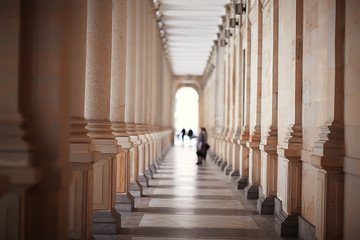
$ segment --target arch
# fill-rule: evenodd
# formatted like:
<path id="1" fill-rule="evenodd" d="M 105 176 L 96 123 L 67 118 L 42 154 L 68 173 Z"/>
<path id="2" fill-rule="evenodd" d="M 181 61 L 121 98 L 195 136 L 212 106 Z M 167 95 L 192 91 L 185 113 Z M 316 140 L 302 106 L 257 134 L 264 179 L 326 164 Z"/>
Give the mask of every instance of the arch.
<path id="1" fill-rule="evenodd" d="M 174 99 L 175 95 L 179 89 L 186 87 L 189 87 L 194 89 L 200 97 L 201 92 L 201 88 L 199 83 L 195 81 L 191 80 L 182 80 L 180 81 L 176 81 L 173 85 L 173 97 Z"/>
<path id="2" fill-rule="evenodd" d="M 175 94 L 174 101 L 174 110 L 173 114 L 174 118 L 174 127 L 178 133 L 184 128 L 187 132 L 191 128 L 195 134 L 198 130 L 199 126 L 199 99 L 200 97 L 198 91 L 194 88 L 190 86 L 185 86 L 178 89 Z"/>

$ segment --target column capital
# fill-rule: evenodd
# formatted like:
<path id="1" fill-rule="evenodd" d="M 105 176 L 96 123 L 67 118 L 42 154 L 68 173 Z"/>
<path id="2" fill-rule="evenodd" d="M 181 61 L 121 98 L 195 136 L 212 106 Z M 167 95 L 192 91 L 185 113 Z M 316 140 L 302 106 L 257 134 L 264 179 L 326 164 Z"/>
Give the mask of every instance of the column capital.
<path id="1" fill-rule="evenodd" d="M 288 126 L 288 130 L 286 134 L 286 137 L 283 142 L 285 144 L 281 145 L 277 145 L 277 154 L 291 161 L 300 161 L 302 145 L 302 126 L 297 124 L 292 124 Z"/>
<path id="2" fill-rule="evenodd" d="M 260 150 L 264 151 L 269 154 L 276 154 L 277 152 L 277 145 L 278 141 L 277 128 L 272 126 L 271 126 L 265 130 L 266 133 L 260 144 Z"/>
<path id="3" fill-rule="evenodd" d="M 344 126 L 341 124 L 333 124 L 329 125 L 324 125 L 319 128 L 320 130 L 319 138 L 314 144 L 313 152 L 311 156 L 311 163 L 316 167 L 322 168 L 326 170 L 333 171 L 342 171 L 343 163 L 343 158 L 345 154 L 344 143 Z"/>

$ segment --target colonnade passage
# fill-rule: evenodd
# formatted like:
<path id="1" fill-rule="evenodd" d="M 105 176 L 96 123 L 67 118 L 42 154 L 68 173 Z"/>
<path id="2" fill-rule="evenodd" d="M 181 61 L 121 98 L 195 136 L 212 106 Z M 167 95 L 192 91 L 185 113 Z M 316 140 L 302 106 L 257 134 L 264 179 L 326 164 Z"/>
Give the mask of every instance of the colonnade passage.
<path id="1" fill-rule="evenodd" d="M 122 225 L 120 235 L 116 237 L 103 235 L 95 235 L 95 239 L 138 239 L 150 240 L 163 239 L 173 240 L 210 239 L 280 239 L 273 230 L 274 218 L 270 216 L 262 216 L 257 213 L 255 200 L 247 200 L 243 191 L 239 191 L 230 179 L 224 175 L 219 166 L 209 157 L 199 166 L 195 165 L 197 159 L 195 146 L 174 146 L 163 158 L 149 183 L 149 187 L 143 192 L 144 196 L 136 201 L 134 211 L 130 213 L 126 221 Z"/>
<path id="2" fill-rule="evenodd" d="M 0 239 L 34 239 L 38 240 L 111 238 L 140 239 L 235 239 L 250 238 L 271 239 L 293 237 L 301 239 L 359 239 L 360 233 L 360 113 L 359 109 L 360 95 L 360 1 L 355 0 L 21 0 L 0 0 Z M 172 147 L 175 130 L 175 94 L 181 87 L 192 87 L 199 95 L 199 126 L 207 128 L 208 158 L 203 165 L 195 166 L 195 149 Z"/>

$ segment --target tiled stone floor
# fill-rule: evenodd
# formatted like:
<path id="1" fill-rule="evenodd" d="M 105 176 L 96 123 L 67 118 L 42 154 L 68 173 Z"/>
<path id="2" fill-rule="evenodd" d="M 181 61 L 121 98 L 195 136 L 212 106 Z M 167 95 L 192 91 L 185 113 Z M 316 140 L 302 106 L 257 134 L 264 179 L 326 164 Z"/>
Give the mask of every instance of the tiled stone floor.
<path id="1" fill-rule="evenodd" d="M 149 187 L 144 190 L 144 196 L 136 201 L 135 210 L 123 225 L 120 236 L 96 236 L 96 239 L 141 240 L 164 240 L 219 239 L 278 239 L 273 230 L 273 216 L 260 216 L 256 210 L 256 200 L 246 200 L 242 190 L 237 190 L 228 177 L 209 159 L 199 166 L 195 165 L 196 159 L 195 148 L 188 146 L 175 146 L 167 155 L 161 167 L 149 182 Z"/>

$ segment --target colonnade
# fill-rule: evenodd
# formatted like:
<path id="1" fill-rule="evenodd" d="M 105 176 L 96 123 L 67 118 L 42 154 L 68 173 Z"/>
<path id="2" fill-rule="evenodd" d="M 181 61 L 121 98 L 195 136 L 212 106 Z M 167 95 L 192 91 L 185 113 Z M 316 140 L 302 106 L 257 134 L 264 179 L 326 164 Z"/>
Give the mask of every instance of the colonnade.
<path id="1" fill-rule="evenodd" d="M 360 32 L 356 12 L 360 7 L 357 1 L 346 1 L 328 0 L 324 1 L 302 0 L 253 0 L 243 1 L 237 0 L 228 5 L 222 24 L 205 72 L 205 80 L 200 98 L 200 126 L 207 126 L 212 158 L 236 183 L 239 189 L 244 189 L 247 199 L 257 199 L 257 206 L 259 214 L 275 214 L 275 231 L 282 236 L 298 236 L 302 239 L 353 239 L 359 236 L 359 215 L 355 213 L 359 199 L 360 176 L 359 171 L 360 158 L 358 143 L 360 125 L 359 112 L 355 107 L 360 96 L 356 62 L 360 55 L 359 48 L 354 45 Z M 245 12 L 240 15 L 236 15 L 234 7 L 237 2 L 245 4 Z M 229 27 L 230 18 L 236 18 L 237 26 Z M 225 36 L 225 30 L 230 30 L 231 35 Z"/>
<path id="2" fill-rule="evenodd" d="M 129 211 L 133 208 L 134 198 L 140 196 L 142 188 L 151 176 L 154 165 L 163 155 L 172 141 L 172 122 L 171 73 L 163 48 L 153 8 L 153 2 L 140 0 L 120 0 L 56 1 L 38 0 L 32 1 L 6 0 L 1 2 L 0 15 L 1 55 L 0 76 L 0 184 L 0 239 L 90 239 L 92 234 L 116 234 Z"/>

